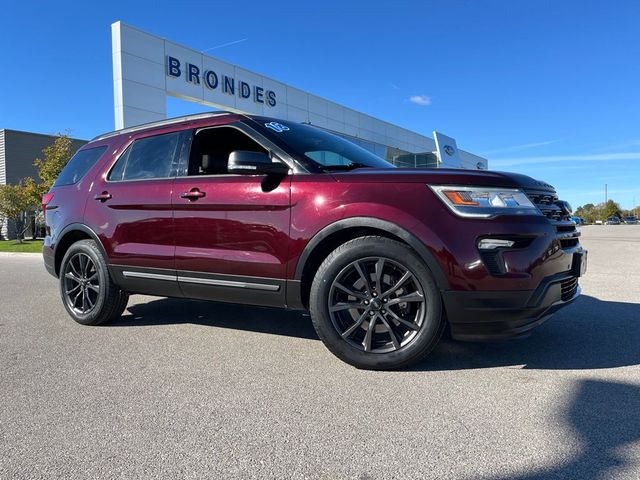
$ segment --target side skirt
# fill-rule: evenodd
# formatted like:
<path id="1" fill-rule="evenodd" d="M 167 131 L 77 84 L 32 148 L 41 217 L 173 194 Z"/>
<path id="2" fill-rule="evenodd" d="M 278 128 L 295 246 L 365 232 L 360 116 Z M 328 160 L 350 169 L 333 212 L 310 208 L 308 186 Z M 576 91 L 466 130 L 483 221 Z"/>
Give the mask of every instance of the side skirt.
<path id="1" fill-rule="evenodd" d="M 262 306 L 286 307 L 286 280 L 280 279 L 239 276 L 188 271 L 180 271 L 116 265 L 110 265 L 110 270 L 115 282 L 123 289 L 131 293 L 139 293 L 153 295 L 178 297 Z"/>

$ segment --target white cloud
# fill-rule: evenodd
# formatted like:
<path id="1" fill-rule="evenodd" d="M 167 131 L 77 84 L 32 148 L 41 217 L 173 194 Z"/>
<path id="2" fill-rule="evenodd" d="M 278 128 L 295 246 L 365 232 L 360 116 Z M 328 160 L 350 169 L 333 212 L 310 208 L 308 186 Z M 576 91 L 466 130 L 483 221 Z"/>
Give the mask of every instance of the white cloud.
<path id="1" fill-rule="evenodd" d="M 491 160 L 491 167 L 497 166 L 502 167 L 508 166 L 529 165 L 543 163 L 578 162 L 598 162 L 621 161 L 631 160 L 640 161 L 640 152 L 621 152 L 616 153 L 588 154 L 557 155 L 525 157 Z"/>
<path id="2" fill-rule="evenodd" d="M 408 100 L 413 103 L 422 106 L 426 106 L 431 105 L 432 102 L 431 97 L 424 95 L 412 95 L 414 96 L 410 96 Z"/>

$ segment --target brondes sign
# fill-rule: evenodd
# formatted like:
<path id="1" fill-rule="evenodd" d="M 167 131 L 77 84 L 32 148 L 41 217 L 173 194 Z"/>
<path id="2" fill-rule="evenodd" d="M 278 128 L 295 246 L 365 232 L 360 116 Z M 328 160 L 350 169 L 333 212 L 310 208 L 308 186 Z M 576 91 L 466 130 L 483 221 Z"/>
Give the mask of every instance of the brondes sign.
<path id="1" fill-rule="evenodd" d="M 277 101 L 275 92 L 256 85 L 252 85 L 242 80 L 238 80 L 232 77 L 225 75 L 220 75 L 212 70 L 201 71 L 199 66 L 188 63 L 182 64 L 179 59 L 171 56 L 166 56 L 166 72 L 167 76 L 178 78 L 182 77 L 188 82 L 197 85 L 203 84 L 205 88 L 212 90 L 220 89 L 224 93 L 231 95 L 236 95 L 240 98 L 244 99 L 248 99 L 252 98 L 254 102 L 266 105 L 270 107 L 276 106 Z"/>

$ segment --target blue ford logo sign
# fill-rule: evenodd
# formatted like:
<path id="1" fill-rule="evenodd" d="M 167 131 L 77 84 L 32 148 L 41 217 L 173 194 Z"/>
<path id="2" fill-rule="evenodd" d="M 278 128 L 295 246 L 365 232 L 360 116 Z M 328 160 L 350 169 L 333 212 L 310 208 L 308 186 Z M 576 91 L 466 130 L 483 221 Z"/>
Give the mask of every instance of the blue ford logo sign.
<path id="1" fill-rule="evenodd" d="M 452 146 L 448 145 L 445 145 L 444 147 L 444 151 L 447 155 L 451 156 L 454 155 L 455 151 L 455 150 Z"/>

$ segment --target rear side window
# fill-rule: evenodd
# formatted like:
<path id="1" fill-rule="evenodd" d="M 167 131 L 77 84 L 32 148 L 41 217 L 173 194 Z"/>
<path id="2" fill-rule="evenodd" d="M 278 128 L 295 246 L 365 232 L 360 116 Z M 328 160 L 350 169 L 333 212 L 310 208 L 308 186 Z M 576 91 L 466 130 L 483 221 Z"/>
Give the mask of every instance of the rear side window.
<path id="1" fill-rule="evenodd" d="M 175 132 L 136 140 L 120 157 L 108 176 L 108 181 L 122 181 L 173 177 L 176 173 L 178 158 L 177 154 L 182 144 L 183 132 Z"/>
<path id="2" fill-rule="evenodd" d="M 93 166 L 106 150 L 107 146 L 98 147 L 85 149 L 79 151 L 74 155 L 63 169 L 54 184 L 54 186 L 72 185 L 80 181 L 92 166 Z"/>

